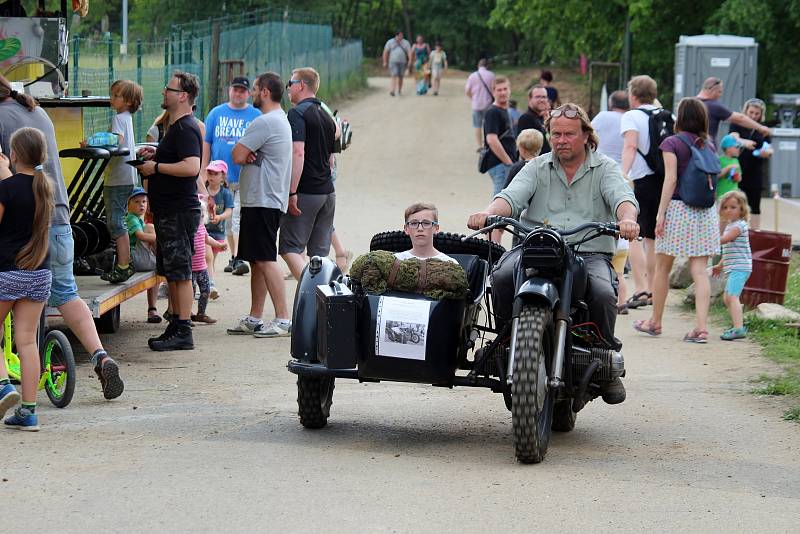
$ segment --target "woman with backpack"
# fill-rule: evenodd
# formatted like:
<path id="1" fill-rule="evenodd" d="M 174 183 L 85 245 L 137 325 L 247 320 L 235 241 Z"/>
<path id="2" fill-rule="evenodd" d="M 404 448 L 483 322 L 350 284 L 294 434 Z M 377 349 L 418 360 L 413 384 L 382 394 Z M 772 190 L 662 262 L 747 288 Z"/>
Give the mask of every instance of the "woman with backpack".
<path id="1" fill-rule="evenodd" d="M 707 269 L 709 257 L 720 252 L 719 220 L 714 204 L 715 174 L 720 171 L 712 139 L 708 136 L 708 116 L 705 105 L 698 98 L 683 98 L 679 104 L 674 134 L 661 142 L 665 169 L 665 177 L 656 219 L 656 268 L 653 284 L 654 301 L 651 319 L 636 321 L 633 326 L 636 330 L 654 336 L 661 335 L 662 321 L 668 289 L 668 278 L 676 255 L 689 257 L 691 275 L 695 286 L 695 327 L 683 337 L 685 342 L 706 343 L 708 338 L 707 323 L 710 300 L 710 283 Z"/>

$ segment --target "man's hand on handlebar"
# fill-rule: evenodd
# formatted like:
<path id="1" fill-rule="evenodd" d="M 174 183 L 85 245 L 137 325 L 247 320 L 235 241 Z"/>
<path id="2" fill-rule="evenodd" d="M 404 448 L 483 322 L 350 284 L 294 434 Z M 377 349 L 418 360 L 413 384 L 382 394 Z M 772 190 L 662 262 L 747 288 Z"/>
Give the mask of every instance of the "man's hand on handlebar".
<path id="1" fill-rule="evenodd" d="M 635 240 L 639 235 L 639 226 L 634 220 L 626 219 L 618 221 L 619 231 L 620 237 L 630 241 Z"/>
<path id="2" fill-rule="evenodd" d="M 486 226 L 486 218 L 494 214 L 484 211 L 480 212 L 474 213 L 469 216 L 467 224 L 468 228 L 474 230 L 478 230 Z"/>

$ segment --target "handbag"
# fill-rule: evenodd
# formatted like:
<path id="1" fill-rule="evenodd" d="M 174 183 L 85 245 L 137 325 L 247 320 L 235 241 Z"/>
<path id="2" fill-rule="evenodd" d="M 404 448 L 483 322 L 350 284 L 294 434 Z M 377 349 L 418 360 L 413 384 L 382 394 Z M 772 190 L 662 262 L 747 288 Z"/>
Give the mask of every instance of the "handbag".
<path id="1" fill-rule="evenodd" d="M 484 174 L 490 169 L 489 165 L 491 150 L 486 144 L 479 150 L 478 165 L 478 169 L 479 173 Z M 500 139 L 504 138 L 510 131 L 510 129 L 508 129 L 500 135 L 499 138 Z"/>

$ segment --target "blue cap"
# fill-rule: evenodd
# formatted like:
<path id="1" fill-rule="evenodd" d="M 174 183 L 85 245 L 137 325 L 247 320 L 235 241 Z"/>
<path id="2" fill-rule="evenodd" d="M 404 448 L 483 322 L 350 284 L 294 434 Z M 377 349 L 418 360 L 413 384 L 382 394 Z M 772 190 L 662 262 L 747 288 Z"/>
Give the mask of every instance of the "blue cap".
<path id="1" fill-rule="evenodd" d="M 721 143 L 721 150 L 725 150 L 732 147 L 740 147 L 741 145 L 740 141 L 734 136 L 729 133 L 722 138 Z"/>
<path id="2" fill-rule="evenodd" d="M 128 198 L 128 200 L 130 200 L 137 196 L 143 195 L 147 195 L 147 193 L 144 188 L 140 187 L 134 187 L 131 193 Z"/>

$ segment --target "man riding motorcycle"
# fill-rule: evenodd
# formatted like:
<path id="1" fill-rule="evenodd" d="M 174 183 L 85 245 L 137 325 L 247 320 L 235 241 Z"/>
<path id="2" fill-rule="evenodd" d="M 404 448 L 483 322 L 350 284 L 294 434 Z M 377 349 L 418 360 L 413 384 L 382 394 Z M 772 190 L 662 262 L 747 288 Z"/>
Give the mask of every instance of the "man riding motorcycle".
<path id="1" fill-rule="evenodd" d="M 623 177 L 618 164 L 609 158 L 596 152 L 598 138 L 585 111 L 576 104 L 567 103 L 551 111 L 546 125 L 553 151 L 529 162 L 516 176 L 509 186 L 499 193 L 485 210 L 471 215 L 467 226 L 474 230 L 485 227 L 486 218 L 491 215 L 513 217 L 530 226 L 545 224 L 563 229 L 590 222 L 618 221 L 621 237 L 630 240 L 638 238 L 639 227 L 636 222 L 638 206 L 631 187 Z M 611 264 L 615 243 L 613 237 L 605 236 L 587 242 L 577 251 L 585 263 L 589 281 L 584 299 L 589 309 L 589 314 L 610 346 L 619 352 L 621 345 L 614 336 L 618 281 Z M 497 263 L 492 273 L 492 291 L 497 295 L 495 312 L 500 320 L 510 320 L 515 289 L 513 275 L 520 252 L 520 247 L 508 251 Z M 625 390 L 620 378 L 601 386 L 602 399 L 607 403 L 616 404 L 625 401 Z M 568 242 L 581 241 L 585 231 L 569 237 Z"/>

